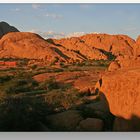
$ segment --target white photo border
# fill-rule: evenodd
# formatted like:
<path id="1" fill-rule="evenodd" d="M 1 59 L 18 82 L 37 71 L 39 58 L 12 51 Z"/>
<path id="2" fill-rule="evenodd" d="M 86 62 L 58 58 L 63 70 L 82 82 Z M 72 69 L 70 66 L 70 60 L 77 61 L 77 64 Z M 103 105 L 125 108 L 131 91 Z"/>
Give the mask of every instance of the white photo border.
<path id="1" fill-rule="evenodd" d="M 138 132 L 22 132 L 24 133 L 18 132 L 0 132 L 0 139 L 5 140 L 102 140 L 100 139 L 107 140 L 135 140 L 140 138 L 140 133 Z M 104 3 L 102 4 L 109 3 L 140 3 L 140 0 L 0 0 L 0 3 L 58 3 L 56 4 L 63 3 Z M 0 14 L 2 14 L 1 12 Z"/>

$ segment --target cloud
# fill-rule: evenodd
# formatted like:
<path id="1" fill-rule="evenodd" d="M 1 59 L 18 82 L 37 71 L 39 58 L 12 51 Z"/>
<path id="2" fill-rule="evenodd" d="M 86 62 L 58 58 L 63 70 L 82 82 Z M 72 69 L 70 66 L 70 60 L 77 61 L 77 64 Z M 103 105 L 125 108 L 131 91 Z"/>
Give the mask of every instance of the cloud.
<path id="1" fill-rule="evenodd" d="M 39 34 L 40 32 L 40 31 L 36 29 L 32 29 L 27 32 L 30 32 Z"/>
<path id="2" fill-rule="evenodd" d="M 63 17 L 63 16 L 58 14 L 52 13 L 47 13 L 46 12 L 45 17 L 49 17 L 55 19 L 62 19 Z"/>
<path id="3" fill-rule="evenodd" d="M 86 34 L 85 32 L 72 32 L 74 33 L 70 33 L 65 36 L 67 38 L 73 37 L 77 37 L 82 36 Z"/>
<path id="4" fill-rule="evenodd" d="M 57 39 L 66 37 L 64 36 L 66 35 L 62 32 L 58 33 L 53 31 L 44 32 L 34 29 L 33 29 L 28 32 L 30 32 L 38 34 L 42 37 L 46 39 L 49 38 L 56 38 Z"/>
<path id="5" fill-rule="evenodd" d="M 42 6 L 39 4 L 32 4 L 32 8 L 34 9 L 38 9 Z"/>
<path id="6" fill-rule="evenodd" d="M 66 37 L 64 36 L 66 35 L 62 32 L 58 33 L 52 31 L 48 31 L 48 32 L 41 33 L 43 34 L 41 36 L 45 38 L 56 38 L 57 39 Z"/>
<path id="7" fill-rule="evenodd" d="M 78 37 L 82 36 L 86 34 L 87 34 L 87 32 L 74 32 L 66 34 L 63 32 L 59 32 L 49 31 L 45 32 L 35 29 L 33 29 L 28 32 L 30 32 L 38 34 L 44 38 L 46 39 L 51 38 L 60 39 L 61 38 L 65 38 Z M 90 34 L 101 34 L 98 32 L 88 32 L 89 35 Z"/>
<path id="8" fill-rule="evenodd" d="M 89 33 L 85 32 L 72 32 L 74 33 L 70 33 L 65 36 L 67 38 L 74 37 L 78 37 L 82 36 L 86 34 L 101 34 L 98 32 L 87 32 Z"/>

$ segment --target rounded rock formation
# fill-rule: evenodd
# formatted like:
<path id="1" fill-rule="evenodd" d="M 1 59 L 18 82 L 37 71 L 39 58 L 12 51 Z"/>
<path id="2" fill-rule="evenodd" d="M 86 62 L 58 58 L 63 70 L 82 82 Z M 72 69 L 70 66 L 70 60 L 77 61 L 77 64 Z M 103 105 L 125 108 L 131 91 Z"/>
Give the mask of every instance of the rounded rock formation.
<path id="1" fill-rule="evenodd" d="M 46 119 L 49 124 L 49 125 L 52 130 L 65 131 L 74 131 L 79 123 L 79 122 L 83 120 L 83 118 L 81 116 L 79 111 L 74 110 L 70 110 L 68 111 L 67 111 L 53 115 L 48 116 Z"/>
<path id="2" fill-rule="evenodd" d="M 108 71 L 114 71 L 120 68 L 120 65 L 115 61 L 111 62 L 111 63 L 108 68 Z"/>
<path id="3" fill-rule="evenodd" d="M 96 90 L 97 88 L 102 96 L 102 94 L 104 95 L 111 113 L 117 117 L 121 118 L 128 121 L 132 124 L 130 128 L 132 129 L 130 130 L 140 130 L 140 107 L 139 109 L 140 103 L 140 68 L 132 68 L 130 69 L 124 69 L 116 71 L 110 72 L 108 72 L 104 75 L 102 77 L 98 83 L 96 85 Z"/>
<path id="4" fill-rule="evenodd" d="M 102 59 L 106 59 L 106 56 L 108 59 L 112 59 L 113 55 L 117 56 L 122 55 L 127 55 L 132 56 L 134 52 L 133 47 L 135 43 L 135 40 L 134 40 L 129 37 L 125 35 L 118 35 L 100 34 L 89 34 L 79 37 L 66 38 L 66 39 L 53 40 L 54 43 L 57 44 L 61 45 L 68 49 L 72 50 L 74 49 L 78 50 L 81 54 L 83 54 L 87 56 L 87 58 L 98 59 L 98 60 Z"/>
<path id="5" fill-rule="evenodd" d="M 45 40 L 38 35 L 36 34 L 25 32 L 16 32 L 14 33 L 9 33 L 3 36 L 0 41 L 0 58 L 22 58 L 33 59 L 38 60 L 36 59 L 44 60 L 49 62 L 62 61 L 68 61 L 69 59 L 69 57 L 68 57 L 62 53 L 59 49 L 55 48 L 55 46 L 46 42 Z"/>
<path id="6" fill-rule="evenodd" d="M 78 128 L 77 126 L 77 130 L 82 131 L 102 131 L 104 126 L 104 124 L 102 120 L 101 119 L 93 118 L 88 118 L 80 122 Z"/>

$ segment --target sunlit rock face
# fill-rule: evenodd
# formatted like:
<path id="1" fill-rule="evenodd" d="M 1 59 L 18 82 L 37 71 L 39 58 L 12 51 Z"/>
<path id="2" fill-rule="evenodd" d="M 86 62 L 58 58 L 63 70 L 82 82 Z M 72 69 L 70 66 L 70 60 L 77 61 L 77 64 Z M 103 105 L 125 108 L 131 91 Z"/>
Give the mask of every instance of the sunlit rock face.
<path id="1" fill-rule="evenodd" d="M 140 67 L 134 67 L 130 66 L 130 68 L 127 67 L 121 68 L 117 70 L 105 73 L 96 85 L 96 90 L 97 88 L 100 93 L 100 94 L 105 96 L 105 99 L 109 108 L 110 112 L 114 115 L 119 118 L 115 123 L 114 130 L 115 131 L 122 131 L 122 127 L 120 127 L 124 124 L 128 125 L 130 126 L 123 127 L 123 131 L 139 131 L 140 129 L 140 107 L 139 109 L 140 103 Z"/>
<path id="2" fill-rule="evenodd" d="M 87 34 L 80 37 L 64 38 L 65 39 L 54 40 L 52 41 L 56 44 L 59 44 L 67 48 L 68 49 L 75 49 L 79 51 L 83 54 L 86 54 L 88 58 L 106 59 L 105 58 L 105 56 L 108 56 L 109 58 L 109 53 L 110 53 L 116 56 L 122 55 L 123 56 L 127 55 L 129 56 L 133 55 L 133 49 L 135 42 L 136 41 L 126 35 L 118 35 L 100 34 Z M 97 52 L 98 50 L 99 52 L 99 53 Z"/>
<path id="3" fill-rule="evenodd" d="M 20 32 L 14 27 L 5 22 L 0 22 L 0 58 L 7 57 L 34 59 L 42 59 L 46 61 L 49 61 L 49 63 L 56 62 L 63 62 L 67 63 L 80 62 L 87 60 L 113 60 L 117 57 L 120 56 L 124 57 L 125 56 L 133 56 L 135 48 L 136 41 L 125 35 L 120 35 L 98 34 L 87 34 L 79 37 L 75 37 L 60 39 L 48 39 L 46 40 L 36 34 L 27 32 Z"/>
<path id="4" fill-rule="evenodd" d="M 48 43 L 42 38 L 39 35 L 31 33 L 25 32 L 13 32 L 5 35 L 1 38 L 0 43 L 1 48 L 0 49 L 0 58 L 6 58 L 4 57 L 15 58 L 19 58 L 36 59 L 45 59 L 50 61 L 54 61 L 52 60 L 56 58 L 54 57 L 63 58 L 54 50 L 55 46 Z"/>

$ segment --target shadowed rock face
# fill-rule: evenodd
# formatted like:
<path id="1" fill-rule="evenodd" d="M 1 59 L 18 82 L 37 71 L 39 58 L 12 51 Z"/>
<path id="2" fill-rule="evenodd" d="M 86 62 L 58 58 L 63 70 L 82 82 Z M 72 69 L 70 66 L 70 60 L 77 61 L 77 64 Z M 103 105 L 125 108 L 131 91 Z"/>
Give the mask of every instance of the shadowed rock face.
<path id="1" fill-rule="evenodd" d="M 0 22 L 0 38 L 4 35 L 10 32 L 19 32 L 19 30 L 14 27 L 9 25 L 8 23 L 4 22 Z"/>
<path id="2" fill-rule="evenodd" d="M 47 116 L 46 119 L 48 123 L 51 127 L 51 129 L 57 131 L 55 130 L 60 131 L 72 131 L 76 129 L 76 127 L 79 123 L 79 122 L 83 120 L 83 118 L 81 116 L 79 111 L 73 110 L 69 110 L 64 112 L 63 112 L 53 115 Z"/>
<path id="3" fill-rule="evenodd" d="M 77 126 L 77 130 L 84 131 L 102 131 L 103 129 L 103 125 L 104 125 L 102 120 L 101 119 L 93 118 L 88 118 L 84 120 L 83 120 L 80 122 L 78 128 Z"/>

